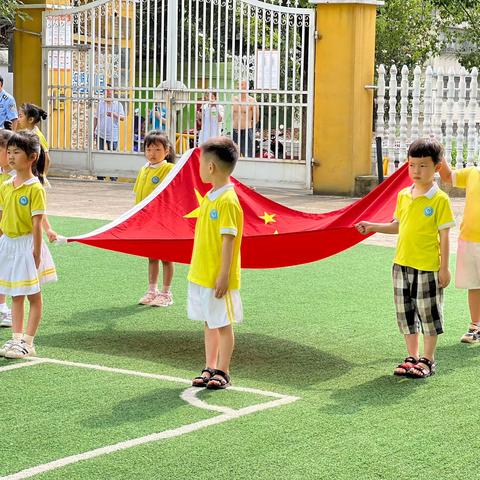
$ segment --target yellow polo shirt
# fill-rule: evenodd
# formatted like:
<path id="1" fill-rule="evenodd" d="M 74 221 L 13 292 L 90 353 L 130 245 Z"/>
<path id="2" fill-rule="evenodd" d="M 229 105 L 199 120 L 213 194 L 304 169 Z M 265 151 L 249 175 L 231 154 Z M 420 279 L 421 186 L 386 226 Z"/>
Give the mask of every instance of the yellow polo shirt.
<path id="1" fill-rule="evenodd" d="M 399 224 L 399 233 L 394 263 L 426 271 L 438 271 L 440 267 L 440 247 L 439 230 L 450 228 L 454 226 L 455 222 L 450 200 L 447 194 L 440 189 L 435 183 L 428 192 L 414 199 L 412 197 L 412 187 L 408 187 L 399 192 L 394 218 Z"/>
<path id="2" fill-rule="evenodd" d="M 38 136 L 41 146 L 45 153 L 48 153 L 49 149 L 49 145 L 45 137 L 39 128 L 36 126 L 33 130 L 36 135 Z"/>
<path id="3" fill-rule="evenodd" d="M 0 223 L 0 230 L 9 237 L 13 238 L 32 233 L 33 229 L 33 224 L 32 217 L 38 215 L 46 213 L 46 197 L 44 188 L 36 177 L 26 181 L 17 187 L 14 187 L 14 177 L 0 185 L 0 209 L 2 216 Z"/>
<path id="4" fill-rule="evenodd" d="M 466 197 L 463 218 L 460 231 L 460 239 L 471 242 L 480 242 L 480 167 L 470 167 L 464 169 L 456 170 L 452 172 L 453 185 L 456 187 L 466 189 Z"/>
<path id="5" fill-rule="evenodd" d="M 16 173 L 15 170 L 12 170 L 8 172 L 4 172 L 2 168 L 0 168 L 0 184 L 10 179 L 15 176 Z"/>
<path id="6" fill-rule="evenodd" d="M 135 202 L 137 204 L 147 197 L 164 179 L 170 171 L 174 168 L 174 164 L 168 162 L 165 160 L 157 164 L 152 164 L 149 162 L 141 169 L 137 177 L 134 187 L 134 191 L 136 195 Z"/>
<path id="7" fill-rule="evenodd" d="M 204 198 L 200 206 L 199 216 L 196 223 L 193 253 L 188 277 L 189 281 L 207 288 L 215 288 L 215 283 L 221 269 L 223 235 L 227 234 L 235 236 L 232 262 L 230 271 L 229 290 L 235 290 L 240 288 L 241 265 L 240 254 L 240 249 L 243 231 L 243 212 L 232 183 L 217 190 L 209 192 Z"/>

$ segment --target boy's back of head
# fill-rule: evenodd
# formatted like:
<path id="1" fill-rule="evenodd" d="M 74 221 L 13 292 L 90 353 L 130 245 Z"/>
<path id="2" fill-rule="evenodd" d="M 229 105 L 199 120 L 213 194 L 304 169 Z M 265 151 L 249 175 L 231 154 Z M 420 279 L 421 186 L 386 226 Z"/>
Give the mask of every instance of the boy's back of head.
<path id="1" fill-rule="evenodd" d="M 237 145 L 228 137 L 214 137 L 202 144 L 200 148 L 203 155 L 213 162 L 226 173 L 231 174 L 235 167 L 239 157 L 239 153 Z"/>
<path id="2" fill-rule="evenodd" d="M 435 166 L 443 160 L 444 150 L 442 144 L 437 140 L 433 138 L 421 138 L 416 140 L 409 146 L 408 153 L 408 157 L 416 158 L 431 157 Z"/>

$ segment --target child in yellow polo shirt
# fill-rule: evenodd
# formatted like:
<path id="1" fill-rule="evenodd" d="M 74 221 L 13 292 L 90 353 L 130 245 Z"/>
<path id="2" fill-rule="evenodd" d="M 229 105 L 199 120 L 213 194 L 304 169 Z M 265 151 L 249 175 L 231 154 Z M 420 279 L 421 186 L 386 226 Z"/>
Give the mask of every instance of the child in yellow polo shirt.
<path id="1" fill-rule="evenodd" d="M 238 159 L 238 149 L 231 139 L 224 137 L 215 137 L 202 144 L 200 159 L 200 175 L 203 182 L 212 184 L 212 188 L 202 200 L 196 225 L 193 251 L 188 278 L 188 315 L 190 319 L 204 322 L 204 333 L 206 362 L 201 374 L 193 379 L 192 386 L 214 389 L 223 389 L 230 385 L 230 363 L 234 345 L 233 322 L 240 323 L 243 319 L 243 310 L 239 292 L 241 263 L 240 258 L 240 249 L 243 230 L 243 212 L 230 177 Z"/>
<path id="2" fill-rule="evenodd" d="M 172 145 L 167 137 L 161 131 L 155 130 L 148 133 L 144 140 L 145 157 L 149 161 L 143 166 L 138 175 L 134 186 L 135 198 L 135 204 L 140 203 L 156 189 L 174 167 L 175 153 Z M 147 291 L 143 297 L 137 302 L 141 305 L 147 305 L 159 307 L 167 307 L 173 304 L 173 296 L 171 290 L 171 286 L 174 270 L 174 265 L 172 262 L 162 261 L 163 273 L 163 287 L 159 292 L 158 288 L 159 264 L 159 259 L 148 259 L 148 268 L 149 286 Z"/>
<path id="3" fill-rule="evenodd" d="M 462 289 L 467 289 L 471 323 L 468 330 L 461 338 L 462 343 L 480 343 L 480 337 L 480 166 L 457 169 L 452 171 L 444 159 L 439 174 L 443 181 L 459 188 L 466 189 L 466 196 L 463 219 L 461 226 L 457 252 L 455 287 Z"/>
<path id="4" fill-rule="evenodd" d="M 395 375 L 417 378 L 426 378 L 435 372 L 435 355 L 437 336 L 443 332 L 443 290 L 450 283 L 449 260 L 449 230 L 455 223 L 449 197 L 434 183 L 434 175 L 440 169 L 443 156 L 443 147 L 438 141 L 428 138 L 415 140 L 410 146 L 408 152 L 409 175 L 414 184 L 399 192 L 393 222 L 384 224 L 361 221 L 356 226 L 360 233 L 365 234 L 372 232 L 399 234 L 393 268 L 394 295 L 398 326 L 405 339 L 408 355 L 394 370 Z M 419 357 L 419 338 L 420 330 L 423 334 L 424 353 Z"/>
<path id="5" fill-rule="evenodd" d="M 7 156 L 7 145 L 8 141 L 13 134 L 11 130 L 0 129 L 0 185 L 4 182 L 10 179 L 15 175 L 15 171 L 9 166 Z M 11 327 L 12 323 L 11 318 L 11 311 L 6 302 L 6 296 L 0 293 L 0 327 Z"/>
<path id="6" fill-rule="evenodd" d="M 16 176 L 0 185 L 0 294 L 12 296 L 12 327 L 13 337 L 0 348 L 0 355 L 9 358 L 21 358 L 35 355 L 34 338 L 42 316 L 42 304 L 41 285 L 47 282 L 56 281 L 56 271 L 48 248 L 42 239 L 42 226 L 46 209 L 45 191 L 36 175 L 36 163 L 40 150 L 39 138 L 32 132 L 21 131 L 16 133 L 8 140 L 7 147 L 9 163 L 16 171 Z M 29 315 L 25 334 L 23 333 L 25 296 L 30 304 Z"/>

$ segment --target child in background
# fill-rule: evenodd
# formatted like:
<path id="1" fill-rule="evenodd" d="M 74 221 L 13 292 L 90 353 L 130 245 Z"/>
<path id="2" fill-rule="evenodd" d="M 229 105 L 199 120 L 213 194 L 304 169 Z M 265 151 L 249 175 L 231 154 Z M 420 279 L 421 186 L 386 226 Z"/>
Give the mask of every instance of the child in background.
<path id="1" fill-rule="evenodd" d="M 470 314 L 470 325 L 468 330 L 461 338 L 462 343 L 480 343 L 480 337 L 480 167 L 470 167 L 452 171 L 446 161 L 443 158 L 440 174 L 442 181 L 458 188 L 466 189 L 466 195 L 464 211 L 458 243 L 456 264 L 455 287 L 462 289 L 467 289 Z"/>
<path id="2" fill-rule="evenodd" d="M 449 230 L 455 223 L 448 195 L 439 189 L 434 180 L 434 175 L 440 169 L 443 156 L 443 148 L 439 142 L 433 139 L 427 138 L 414 141 L 410 146 L 408 152 L 409 175 L 414 184 L 399 192 L 393 222 L 382 224 L 361 221 L 355 226 L 361 234 L 373 232 L 399 234 L 393 268 L 394 295 L 398 326 L 405 339 L 408 355 L 394 370 L 395 375 L 416 378 L 425 378 L 435 373 L 435 352 L 438 335 L 443 333 L 443 290 L 450 283 L 449 260 Z M 420 330 L 423 335 L 424 351 L 423 356 L 419 356 L 419 338 Z"/>
<path id="3" fill-rule="evenodd" d="M 224 137 L 215 137 L 201 145 L 200 166 L 200 175 L 203 182 L 212 184 L 212 188 L 202 200 L 196 225 L 194 244 L 188 279 L 188 315 L 190 319 L 204 322 L 204 334 L 206 362 L 200 376 L 193 378 L 192 386 L 214 389 L 224 389 L 230 385 L 230 363 L 234 347 L 233 322 L 240 323 L 243 319 L 243 310 L 239 291 L 241 270 L 240 251 L 243 229 L 243 212 L 230 177 L 235 167 L 239 154 L 238 149 L 231 139 Z"/>
<path id="4" fill-rule="evenodd" d="M 172 145 L 166 136 L 161 131 L 155 130 L 148 133 L 144 140 L 144 152 L 148 162 L 143 166 L 138 175 L 134 187 L 134 191 L 136 195 L 135 202 L 137 204 L 144 200 L 164 179 L 174 166 L 175 154 Z M 159 259 L 148 259 L 148 269 L 149 285 L 147 291 L 143 297 L 139 300 L 139 304 L 162 307 L 167 307 L 173 304 L 173 296 L 171 290 L 171 286 L 174 270 L 174 266 L 172 262 L 162 261 L 163 271 L 163 285 L 161 291 L 158 290 L 159 264 Z"/>
<path id="5" fill-rule="evenodd" d="M 40 288 L 43 283 L 57 281 L 56 271 L 48 248 L 42 239 L 42 226 L 46 209 L 45 190 L 36 175 L 36 164 L 40 150 L 40 144 L 37 136 L 32 132 L 23 131 L 13 134 L 7 144 L 7 153 L 10 166 L 15 169 L 17 175 L 0 186 L 0 294 L 12 296 L 12 339 L 6 342 L 0 349 L 0 355 L 9 358 L 20 358 L 36 355 L 34 340 L 42 315 L 42 297 Z M 26 296 L 30 304 L 28 323 L 24 334 L 24 306 Z"/>
<path id="6" fill-rule="evenodd" d="M 42 150 L 42 154 L 46 158 L 38 160 L 44 161 L 45 165 L 43 169 L 43 173 L 45 180 L 50 166 L 49 147 L 48 143 L 45 137 L 38 127 L 39 121 L 47 119 L 47 113 L 39 107 L 30 103 L 25 103 L 20 106 L 18 113 L 18 122 L 16 130 L 18 131 L 23 129 L 33 131 L 38 136 Z"/>

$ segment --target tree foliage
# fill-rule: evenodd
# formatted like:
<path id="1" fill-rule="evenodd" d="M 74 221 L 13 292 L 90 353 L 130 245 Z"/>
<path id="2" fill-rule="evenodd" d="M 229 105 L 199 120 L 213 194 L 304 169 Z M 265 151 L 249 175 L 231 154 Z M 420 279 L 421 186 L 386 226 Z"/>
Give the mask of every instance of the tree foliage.
<path id="1" fill-rule="evenodd" d="M 440 15 L 447 20 L 447 24 L 456 26 L 457 28 L 446 30 L 446 37 L 450 40 L 456 40 L 460 45 L 460 49 L 457 55 L 460 62 L 465 68 L 480 67 L 480 0 L 436 0 L 435 2 L 439 9 Z"/>
<path id="2" fill-rule="evenodd" d="M 447 42 L 455 41 L 458 47 L 456 54 L 460 63 L 467 68 L 475 66 L 480 67 L 480 0 L 385 0 L 385 6 L 379 8 L 377 22 L 376 63 L 392 64 L 412 66 L 424 64 L 428 59 L 440 52 Z"/>
<path id="3" fill-rule="evenodd" d="M 432 56 L 439 53 L 441 46 L 438 39 L 444 26 L 443 19 L 437 19 L 435 6 L 429 1 L 421 0 L 386 0 L 385 5 L 379 9 L 376 31 L 376 62 L 388 65 L 394 64 L 412 66 L 422 64 Z"/>

